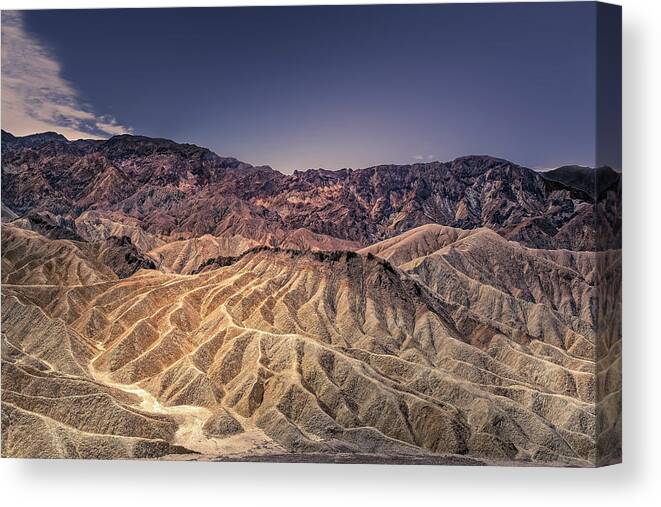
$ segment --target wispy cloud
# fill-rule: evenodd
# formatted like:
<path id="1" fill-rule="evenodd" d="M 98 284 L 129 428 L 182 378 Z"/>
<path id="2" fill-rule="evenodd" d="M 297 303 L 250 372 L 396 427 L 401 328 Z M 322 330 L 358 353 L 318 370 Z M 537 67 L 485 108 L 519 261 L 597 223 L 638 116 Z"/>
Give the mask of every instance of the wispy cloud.
<path id="1" fill-rule="evenodd" d="M 1 23 L 2 41 L 2 128 L 16 135 L 24 135 L 37 132 L 56 131 L 70 139 L 91 138 L 101 138 L 123 133 L 132 132 L 131 128 L 121 125 L 112 117 L 96 114 L 90 106 L 84 104 L 74 86 L 61 76 L 61 66 L 46 46 L 26 31 L 21 13 L 16 11 L 3 11 Z"/>
<path id="2" fill-rule="evenodd" d="M 429 154 L 431 155 L 414 155 L 413 158 L 415 161 L 432 160 L 433 160 L 434 156 L 434 155 Z"/>

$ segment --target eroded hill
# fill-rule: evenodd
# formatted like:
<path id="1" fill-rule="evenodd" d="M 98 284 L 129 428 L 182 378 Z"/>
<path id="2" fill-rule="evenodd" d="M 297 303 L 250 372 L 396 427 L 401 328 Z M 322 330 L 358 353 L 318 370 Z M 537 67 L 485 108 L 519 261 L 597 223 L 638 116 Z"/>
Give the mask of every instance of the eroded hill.
<path id="1" fill-rule="evenodd" d="M 108 438 L 106 455 L 121 457 L 195 452 L 205 456 L 253 453 L 354 453 L 402 456 L 466 455 L 482 460 L 532 461 L 585 465 L 595 460 L 594 336 L 585 299 L 594 266 L 590 254 L 540 253 L 507 242 L 493 233 L 440 230 L 443 239 L 412 248 L 411 234 L 387 250 L 400 266 L 369 252 L 309 252 L 263 247 L 250 250 L 219 268 L 188 276 L 143 269 L 125 280 L 98 268 L 87 252 L 64 240 L 48 240 L 33 232 L 20 233 L 5 225 L 2 250 L 11 254 L 3 269 L 3 402 L 6 406 L 4 454 L 35 453 L 41 456 L 93 456 Z M 499 277 L 500 287 L 467 260 L 482 252 L 491 254 L 489 241 L 503 242 L 496 250 L 510 259 L 509 246 L 519 255 L 510 273 L 527 272 L 527 277 Z M 21 249 L 23 258 L 50 269 L 32 270 L 34 277 L 24 278 L 24 266 L 11 260 Z M 65 273 L 99 270 L 97 278 L 66 277 L 57 267 Z M 40 449 L 25 444 L 36 430 Z M 56 284 L 33 283 L 36 276 L 56 280 Z M 79 438 L 88 443 L 78 448 L 67 444 Z M 453 259 L 452 252 L 460 252 L 465 260 Z M 56 248 L 44 248 L 44 241 L 55 243 Z"/>
<path id="2" fill-rule="evenodd" d="M 619 309 L 621 272 L 619 202 L 620 176 L 611 172 L 591 194 L 590 173 L 567 167 L 544 176 L 501 159 L 468 156 L 449 162 L 335 171 L 312 170 L 288 175 L 216 155 L 200 147 L 134 136 L 118 136 L 106 141 L 69 141 L 53 133 L 17 138 L 3 132 L 2 281 L 2 449 L 4 456 L 37 457 L 312 460 L 483 464 L 504 462 L 589 466 L 618 460 L 621 452 L 621 326 Z"/>

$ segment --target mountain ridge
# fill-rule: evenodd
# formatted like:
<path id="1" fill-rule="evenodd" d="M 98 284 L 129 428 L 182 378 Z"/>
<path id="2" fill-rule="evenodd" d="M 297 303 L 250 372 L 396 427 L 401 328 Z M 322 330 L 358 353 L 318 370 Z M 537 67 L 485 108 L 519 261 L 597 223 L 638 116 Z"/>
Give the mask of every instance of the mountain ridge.
<path id="1" fill-rule="evenodd" d="M 593 197 L 578 185 L 565 182 L 555 174 L 545 175 L 502 159 L 483 155 L 460 157 L 452 161 L 396 165 L 382 165 L 359 169 L 324 170 L 316 168 L 285 175 L 267 166 L 253 166 L 230 157 L 221 157 L 207 149 L 195 145 L 131 135 L 116 136 L 104 141 L 67 141 L 63 138 L 49 139 L 35 146 L 5 132 L 3 136 L 3 204 L 19 215 L 34 209 L 75 218 L 89 210 L 124 222 L 137 220 L 144 232 L 165 235 L 168 241 L 208 235 L 238 234 L 261 243 L 266 230 L 276 238 L 283 238 L 297 229 L 365 246 L 430 222 L 462 228 L 488 227 L 510 239 L 535 247 L 591 250 L 596 241 L 583 226 L 592 217 Z M 248 229 L 236 229 L 238 223 L 253 223 Z M 618 184 L 619 174 L 609 186 Z M 619 223 L 612 234 L 619 235 Z"/>

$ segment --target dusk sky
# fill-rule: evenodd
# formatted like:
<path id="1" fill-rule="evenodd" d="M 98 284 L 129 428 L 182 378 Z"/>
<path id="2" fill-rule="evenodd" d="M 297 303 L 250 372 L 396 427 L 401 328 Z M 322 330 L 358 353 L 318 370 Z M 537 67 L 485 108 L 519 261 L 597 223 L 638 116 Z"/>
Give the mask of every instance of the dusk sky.
<path id="1" fill-rule="evenodd" d="M 2 13 L 2 128 L 18 135 L 53 129 L 71 138 L 106 137 L 125 132 L 194 143 L 253 164 L 268 164 L 282 172 L 310 168 L 356 168 L 379 164 L 451 159 L 465 154 L 490 154 L 533 168 L 549 168 L 569 163 L 595 165 L 595 6 L 591 3 L 559 4 L 500 4 L 397 6 L 26 11 Z"/>

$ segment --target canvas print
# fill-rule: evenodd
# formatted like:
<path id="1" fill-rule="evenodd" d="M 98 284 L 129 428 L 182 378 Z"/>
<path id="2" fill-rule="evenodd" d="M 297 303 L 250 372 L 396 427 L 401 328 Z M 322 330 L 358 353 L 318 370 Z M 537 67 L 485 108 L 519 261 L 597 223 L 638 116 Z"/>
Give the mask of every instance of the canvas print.
<path id="1" fill-rule="evenodd" d="M 594 467 L 621 461 L 621 8 L 594 2 L 542 3 L 8 11 L 2 12 L 2 457 L 10 458 L 128 459 Z"/>

